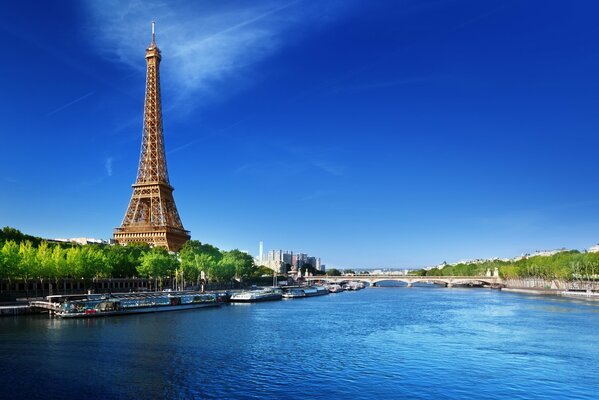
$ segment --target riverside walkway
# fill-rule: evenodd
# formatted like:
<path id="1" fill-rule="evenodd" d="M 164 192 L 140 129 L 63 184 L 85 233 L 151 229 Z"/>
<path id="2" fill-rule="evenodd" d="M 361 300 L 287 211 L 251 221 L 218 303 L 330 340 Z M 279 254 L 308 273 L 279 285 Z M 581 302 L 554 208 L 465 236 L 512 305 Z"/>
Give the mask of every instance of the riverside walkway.
<path id="1" fill-rule="evenodd" d="M 408 287 L 412 287 L 414 283 L 424 283 L 443 284 L 447 287 L 451 287 L 455 285 L 469 284 L 476 285 L 498 285 L 502 283 L 501 277 L 495 276 L 420 276 L 398 275 L 350 275 L 346 276 L 310 276 L 302 278 L 309 282 L 322 281 L 339 283 L 340 282 L 357 281 L 369 283 L 372 286 L 376 286 L 378 282 L 389 281 L 405 282 Z"/>

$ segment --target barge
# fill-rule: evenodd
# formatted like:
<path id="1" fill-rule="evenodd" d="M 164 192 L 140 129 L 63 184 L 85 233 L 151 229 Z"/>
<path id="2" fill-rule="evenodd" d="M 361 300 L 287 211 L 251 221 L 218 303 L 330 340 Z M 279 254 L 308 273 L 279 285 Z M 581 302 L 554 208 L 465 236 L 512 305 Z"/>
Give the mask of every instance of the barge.
<path id="1" fill-rule="evenodd" d="M 146 292 L 144 293 L 135 293 L 100 295 L 66 296 L 48 296 L 49 303 L 54 304 L 53 314 L 61 318 L 85 318 L 110 316 L 168 311 L 184 310 L 217 306 L 220 304 L 216 295 L 197 292 Z"/>
<path id="2" fill-rule="evenodd" d="M 229 300 L 231 302 L 258 302 L 276 300 L 280 300 L 283 296 L 281 288 L 268 288 L 266 289 L 262 289 L 247 291 L 236 293 L 231 296 Z"/>
<path id="3" fill-rule="evenodd" d="M 310 297 L 324 295 L 329 294 L 329 290 L 323 286 L 305 286 L 303 287 L 289 287 L 284 290 L 283 295 L 284 298 L 295 298 Z"/>

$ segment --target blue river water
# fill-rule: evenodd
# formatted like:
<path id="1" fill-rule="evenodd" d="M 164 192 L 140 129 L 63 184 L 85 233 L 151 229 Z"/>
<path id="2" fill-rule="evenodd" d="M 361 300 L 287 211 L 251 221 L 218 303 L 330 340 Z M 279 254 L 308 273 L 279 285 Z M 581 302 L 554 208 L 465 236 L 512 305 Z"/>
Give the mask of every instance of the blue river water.
<path id="1" fill-rule="evenodd" d="M 599 399 L 599 304 L 553 297 L 532 296 L 482 289 L 414 288 L 376 288 L 317 297 L 255 304 L 228 305 L 218 308 L 81 320 L 62 320 L 39 316 L 0 318 L 0 399 L 98 398 L 109 399 L 229 399 L 336 399 L 340 398 L 361 399 Z"/>

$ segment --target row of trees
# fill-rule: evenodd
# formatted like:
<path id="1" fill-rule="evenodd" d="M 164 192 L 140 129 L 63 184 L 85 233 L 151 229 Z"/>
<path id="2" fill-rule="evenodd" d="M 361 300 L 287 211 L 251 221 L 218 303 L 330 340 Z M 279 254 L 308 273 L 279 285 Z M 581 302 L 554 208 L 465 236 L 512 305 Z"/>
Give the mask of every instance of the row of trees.
<path id="1" fill-rule="evenodd" d="M 547 280 L 555 279 L 568 281 L 575 280 L 594 280 L 599 272 L 599 253 L 582 253 L 578 251 L 564 251 L 550 256 L 536 256 L 525 258 L 515 261 L 507 261 L 495 260 L 478 263 L 462 263 L 455 265 L 447 265 L 443 267 L 416 271 L 416 274 L 424 276 L 483 276 L 487 270 L 493 271 L 497 267 L 501 277 L 506 279 L 523 278 L 539 278 Z"/>
<path id="2" fill-rule="evenodd" d="M 0 279 L 8 280 L 39 281 L 49 280 L 57 283 L 61 279 L 73 278 L 89 281 L 100 278 L 127 278 L 140 277 L 153 279 L 155 288 L 165 278 L 175 278 L 184 287 L 189 283 L 199 285 L 200 281 L 221 283 L 230 281 L 235 278 L 245 280 L 272 272 L 264 267 L 256 267 L 251 256 L 238 250 L 222 251 L 211 245 L 192 240 L 186 243 L 178 255 L 169 253 L 163 248 L 151 248 L 146 244 L 131 244 L 126 246 L 86 245 L 51 243 L 25 235 L 12 228 L 4 228 L 0 233 Z"/>
<path id="3" fill-rule="evenodd" d="M 183 247 L 179 253 L 180 259 L 180 268 L 177 272 L 178 279 L 185 284 L 187 282 L 196 282 L 197 285 L 200 280 L 219 282 L 227 282 L 234 278 L 242 280 L 250 280 L 265 274 L 272 274 L 272 271 L 264 267 L 255 267 L 253 258 L 249 255 L 238 250 L 222 251 L 215 247 L 209 244 L 204 244 L 195 240 L 189 240 Z"/>

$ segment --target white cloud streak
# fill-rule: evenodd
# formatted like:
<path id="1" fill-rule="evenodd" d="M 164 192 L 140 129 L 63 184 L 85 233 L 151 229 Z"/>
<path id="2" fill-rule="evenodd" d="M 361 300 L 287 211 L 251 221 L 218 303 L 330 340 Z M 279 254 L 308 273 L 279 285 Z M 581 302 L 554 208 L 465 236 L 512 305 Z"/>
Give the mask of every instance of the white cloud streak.
<path id="1" fill-rule="evenodd" d="M 143 52 L 150 42 L 150 20 L 156 16 L 156 41 L 163 54 L 163 84 L 172 85 L 175 92 L 183 99 L 202 91 L 203 98 L 222 95 L 218 84 L 230 78 L 234 81 L 243 78 L 243 71 L 277 50 L 282 46 L 338 16 L 347 7 L 348 1 L 314 2 L 296 0 L 285 3 L 269 0 L 246 2 L 224 1 L 198 1 L 172 3 L 161 1 L 133 1 L 126 3 L 112 0 L 99 2 L 93 1 L 86 3 L 91 17 L 90 33 L 97 38 L 94 42 L 105 55 L 138 69 L 144 69 Z"/>
<path id="2" fill-rule="evenodd" d="M 90 92 L 80 97 L 61 106 L 46 114 L 46 116 L 50 116 L 55 114 L 87 98 L 94 94 L 94 92 Z"/>

